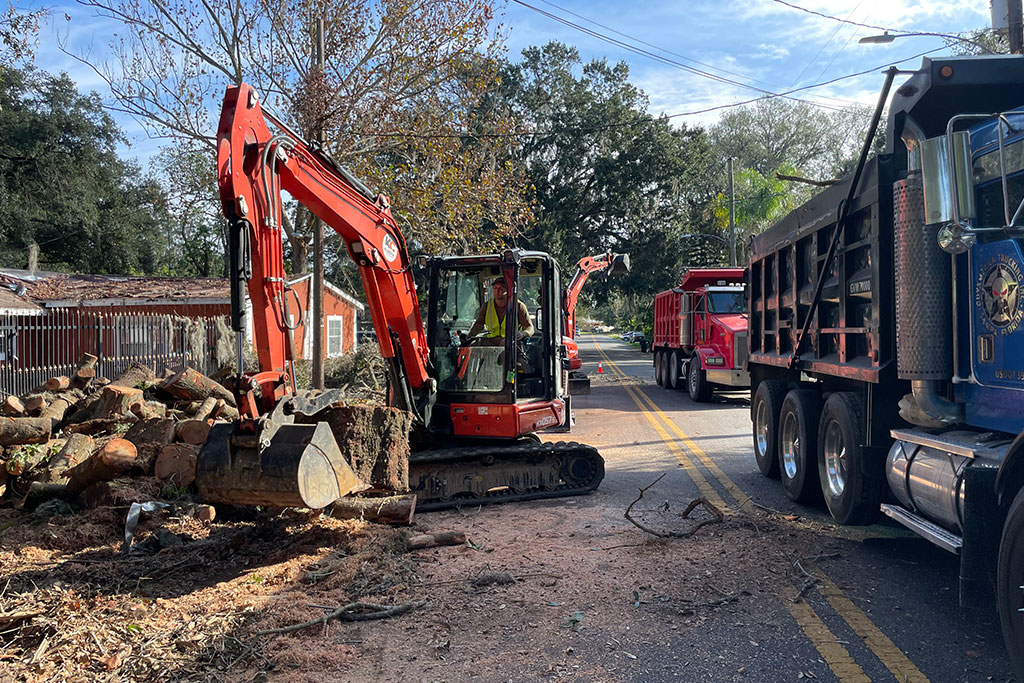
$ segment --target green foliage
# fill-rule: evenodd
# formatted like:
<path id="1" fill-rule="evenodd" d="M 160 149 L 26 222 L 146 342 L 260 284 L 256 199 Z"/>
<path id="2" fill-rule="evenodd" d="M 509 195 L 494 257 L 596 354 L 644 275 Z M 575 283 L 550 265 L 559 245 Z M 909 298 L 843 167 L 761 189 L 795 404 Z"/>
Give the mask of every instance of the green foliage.
<path id="1" fill-rule="evenodd" d="M 119 159 L 116 149 L 123 136 L 95 95 L 81 95 L 66 75 L 54 77 L 32 70 L 0 69 L 0 265 L 24 268 L 26 248 L 34 242 L 40 247 L 40 265 L 45 269 L 128 274 L 153 272 L 158 267 L 161 228 L 165 220 L 159 188 L 141 178 L 136 167 Z"/>
<path id="2" fill-rule="evenodd" d="M 629 293 L 619 300 L 622 310 L 635 313 L 639 304 L 652 298 L 654 293 L 671 285 L 678 277 L 689 233 L 701 231 L 709 222 L 703 211 L 719 189 L 707 172 L 713 161 L 710 144 L 703 130 L 674 126 L 669 120 L 650 116 L 646 95 L 629 82 L 628 66 L 599 60 L 584 64 L 575 48 L 556 42 L 524 50 L 522 62 L 506 67 L 501 86 L 502 95 L 523 128 L 534 132 L 515 150 L 536 192 L 535 222 L 518 241 L 521 246 L 548 251 L 561 261 L 569 277 L 580 257 L 609 250 L 631 254 L 632 274 L 604 281 L 594 277 L 582 296 L 592 302 L 604 303 L 615 290 Z"/>

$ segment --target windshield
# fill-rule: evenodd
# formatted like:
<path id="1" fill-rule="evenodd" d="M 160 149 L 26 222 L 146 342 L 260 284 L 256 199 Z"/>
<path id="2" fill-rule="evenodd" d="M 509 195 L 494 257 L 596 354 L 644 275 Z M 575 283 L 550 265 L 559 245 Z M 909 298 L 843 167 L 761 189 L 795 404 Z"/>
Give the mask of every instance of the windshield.
<path id="1" fill-rule="evenodd" d="M 500 336 L 489 336 L 485 333 L 470 341 L 469 332 L 492 297 L 490 287 L 497 276 L 489 267 L 473 269 L 443 269 L 438 271 L 436 328 L 431 355 L 438 373 L 439 390 L 460 392 L 497 392 L 504 388 L 506 376 L 504 358 L 504 338 Z"/>
<path id="2" fill-rule="evenodd" d="M 746 313 L 746 297 L 744 291 L 736 291 L 734 292 L 709 292 L 707 298 L 708 311 L 712 313 L 729 314 L 741 314 Z"/>

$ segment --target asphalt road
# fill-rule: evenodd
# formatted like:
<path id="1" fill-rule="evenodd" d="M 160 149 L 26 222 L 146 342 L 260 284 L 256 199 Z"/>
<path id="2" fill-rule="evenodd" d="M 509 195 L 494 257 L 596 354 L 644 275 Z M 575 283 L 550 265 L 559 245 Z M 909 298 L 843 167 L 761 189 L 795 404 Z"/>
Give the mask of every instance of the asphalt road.
<path id="1" fill-rule="evenodd" d="M 606 460 L 607 474 L 600 494 L 626 503 L 663 471 L 670 473 L 657 486 L 674 490 L 680 497 L 703 496 L 733 511 L 753 502 L 792 517 L 818 534 L 833 552 L 800 568 L 823 580 L 805 592 L 806 600 L 797 602 L 780 595 L 778 608 L 768 619 L 782 634 L 774 638 L 773 666 L 741 666 L 748 680 L 767 681 L 811 678 L 847 681 L 1012 681 L 995 610 L 985 604 L 966 611 L 958 605 L 958 563 L 956 557 L 891 524 L 855 528 L 835 526 L 824 509 L 799 506 L 788 501 L 778 482 L 761 477 L 753 461 L 748 392 L 718 393 L 710 404 L 694 404 L 686 394 L 654 385 L 651 357 L 607 335 L 583 335 L 578 339 L 585 372 L 596 379 L 591 394 L 575 398 L 573 439 L 597 446 Z M 711 635 L 721 643 L 722 654 L 735 663 L 764 661 L 763 639 L 757 629 L 719 625 Z M 693 662 L 686 679 L 719 680 L 711 663 Z M 620 381 L 628 377 L 647 378 L 648 384 Z M 597 378 L 598 362 L 609 379 Z"/>

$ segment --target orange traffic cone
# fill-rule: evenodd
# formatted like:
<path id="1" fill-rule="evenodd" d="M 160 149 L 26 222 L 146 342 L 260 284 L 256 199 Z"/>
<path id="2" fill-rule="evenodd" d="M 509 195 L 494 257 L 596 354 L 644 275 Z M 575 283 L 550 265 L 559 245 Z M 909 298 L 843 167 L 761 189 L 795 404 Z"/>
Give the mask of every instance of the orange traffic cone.
<path id="1" fill-rule="evenodd" d="M 597 372 L 599 374 L 603 374 L 603 367 L 601 362 L 600 361 L 598 365 Z"/>

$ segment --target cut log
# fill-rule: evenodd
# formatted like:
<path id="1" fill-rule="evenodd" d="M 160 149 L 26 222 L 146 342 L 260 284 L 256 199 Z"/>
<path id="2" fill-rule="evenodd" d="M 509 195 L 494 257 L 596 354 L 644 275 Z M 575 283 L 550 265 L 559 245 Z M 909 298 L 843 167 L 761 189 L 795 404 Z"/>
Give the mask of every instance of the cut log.
<path id="1" fill-rule="evenodd" d="M 93 508 L 107 506 L 124 507 L 132 503 L 158 499 L 160 486 L 151 479 L 141 479 L 119 478 L 113 480 L 94 483 L 80 493 L 79 499 L 86 507 Z"/>
<path id="2" fill-rule="evenodd" d="M 409 436 L 412 430 L 412 414 L 396 408 L 382 406 L 335 404 L 312 416 L 296 415 L 296 422 L 306 424 L 327 423 L 347 460 L 358 477 L 378 490 L 403 492 L 408 491 L 408 461 L 410 453 Z"/>
<path id="3" fill-rule="evenodd" d="M 72 434 L 65 443 L 62 449 L 48 462 L 45 482 L 52 483 L 66 484 L 68 479 L 68 472 L 74 467 L 88 459 L 93 452 L 95 447 L 94 441 L 90 436 L 82 434 Z"/>
<path id="4" fill-rule="evenodd" d="M 128 471 L 133 464 L 137 456 L 137 450 L 134 444 L 124 439 L 111 439 L 96 451 L 87 459 L 68 471 L 68 488 L 77 494 L 96 482 L 111 480 Z"/>
<path id="5" fill-rule="evenodd" d="M 47 391 L 56 392 L 65 391 L 71 387 L 71 379 L 66 376 L 58 376 L 47 379 L 44 385 Z"/>
<path id="6" fill-rule="evenodd" d="M 221 420 L 232 421 L 238 420 L 240 415 L 238 409 L 225 403 L 225 404 L 217 414 L 217 419 Z"/>
<path id="7" fill-rule="evenodd" d="M 172 419 L 158 418 L 145 420 L 139 420 L 125 433 L 124 438 L 134 443 L 138 450 L 138 455 L 130 473 L 135 475 L 153 476 L 156 460 L 162 448 L 175 440 L 175 423 Z"/>
<path id="8" fill-rule="evenodd" d="M 414 550 L 442 546 L 460 545 L 466 543 L 466 534 L 462 532 L 439 532 L 437 533 L 416 535 L 409 538 L 406 543 L 408 550 Z"/>
<path id="9" fill-rule="evenodd" d="M 115 431 L 123 425 L 134 423 L 137 419 L 134 415 L 120 417 L 92 419 L 81 422 L 68 425 L 64 427 L 64 431 L 72 433 L 95 435 Z"/>
<path id="10" fill-rule="evenodd" d="M 159 481 L 174 484 L 178 486 L 190 486 L 195 480 L 198 447 L 188 444 L 171 444 L 166 446 L 160 451 L 155 464 L 154 474 Z"/>
<path id="11" fill-rule="evenodd" d="M 85 353 L 79 360 L 75 371 L 71 379 L 72 385 L 80 389 L 86 388 L 96 376 L 96 371 L 95 367 L 98 360 L 96 355 Z"/>
<path id="12" fill-rule="evenodd" d="M 210 505 L 198 505 L 193 512 L 193 516 L 198 520 L 202 522 L 209 523 L 213 522 L 216 516 L 216 511 L 214 507 Z"/>
<path id="13" fill-rule="evenodd" d="M 5 464 L 6 469 L 9 474 L 16 477 L 26 477 L 26 479 L 34 479 L 39 475 L 34 475 L 32 471 L 36 468 L 40 467 L 55 450 L 59 450 L 63 444 L 59 441 L 55 441 L 44 446 L 28 444 L 16 446 L 7 449 L 7 458 Z"/>
<path id="14" fill-rule="evenodd" d="M 59 397 L 47 405 L 40 414 L 40 419 L 50 419 L 52 423 L 51 430 L 55 431 L 68 411 L 75 403 L 74 397 L 70 395 Z"/>
<path id="15" fill-rule="evenodd" d="M 103 388 L 100 400 L 93 411 L 96 418 L 106 418 L 119 417 L 131 413 L 131 404 L 144 401 L 142 389 L 115 384 L 113 383 Z"/>
<path id="16" fill-rule="evenodd" d="M 218 401 L 223 401 L 226 406 L 226 402 L 224 399 L 211 396 L 205 399 L 197 408 L 194 414 L 194 420 L 204 420 L 208 419 L 216 408 Z"/>
<path id="17" fill-rule="evenodd" d="M 145 388 L 154 385 L 157 381 L 156 376 L 152 369 L 141 363 L 135 362 L 119 376 L 110 382 L 110 385 L 115 385 L 133 388 Z"/>
<path id="18" fill-rule="evenodd" d="M 24 403 L 16 396 L 11 395 L 4 399 L 2 406 L 2 411 L 5 415 L 15 417 L 24 415 L 25 411 Z"/>
<path id="19" fill-rule="evenodd" d="M 201 445 L 205 443 L 209 435 L 211 425 L 206 420 L 196 419 L 178 422 L 175 427 L 175 433 L 178 441 L 188 444 L 197 445 Z"/>
<path id="20" fill-rule="evenodd" d="M 43 394 L 33 394 L 26 397 L 23 402 L 26 414 L 33 416 L 38 416 L 46 405 L 46 400 Z"/>
<path id="21" fill-rule="evenodd" d="M 166 407 L 157 402 L 145 401 L 135 401 L 130 407 L 130 411 L 141 420 L 146 420 L 164 417 L 166 414 Z M 158 405 L 164 409 L 157 408 Z"/>
<path id="22" fill-rule="evenodd" d="M 372 522 L 400 525 L 412 525 L 416 502 L 416 494 L 407 494 L 398 496 L 374 497 L 350 496 L 341 498 L 333 504 L 331 516 L 340 519 L 361 519 Z"/>
<path id="23" fill-rule="evenodd" d="M 199 400 L 204 401 L 211 396 L 215 398 L 223 398 L 228 405 L 235 406 L 235 399 L 231 392 L 222 385 L 191 368 L 186 368 L 180 372 L 162 381 L 158 387 L 175 397 L 188 400 Z"/>
<path id="24" fill-rule="evenodd" d="M 52 422 L 49 418 L 35 417 L 2 417 L 0 421 L 0 446 L 43 443 L 50 439 Z"/>

